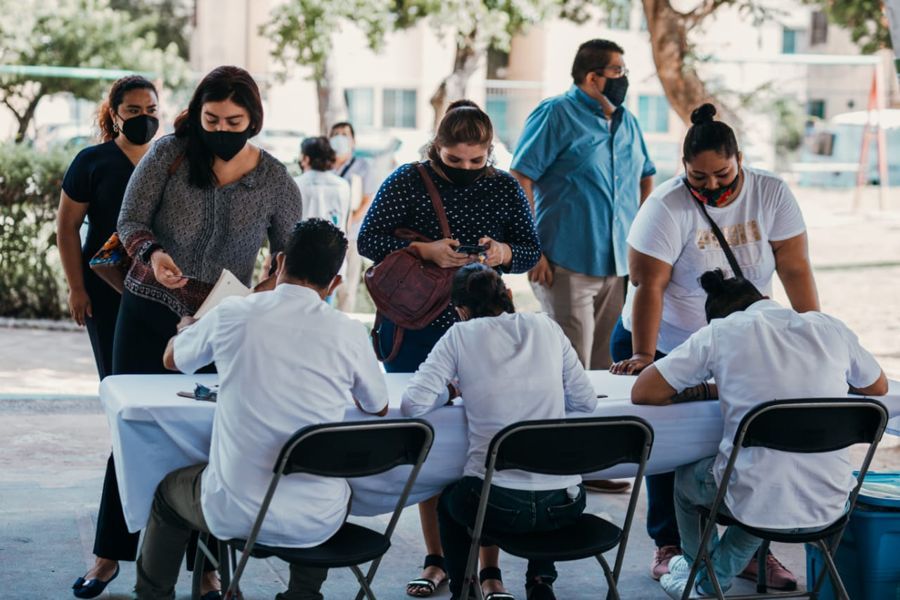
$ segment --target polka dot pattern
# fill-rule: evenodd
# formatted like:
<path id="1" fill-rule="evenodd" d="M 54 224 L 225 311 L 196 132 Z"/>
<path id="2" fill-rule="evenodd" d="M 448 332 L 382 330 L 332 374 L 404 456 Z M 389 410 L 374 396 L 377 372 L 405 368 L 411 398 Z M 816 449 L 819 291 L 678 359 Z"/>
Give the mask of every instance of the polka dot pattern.
<path id="1" fill-rule="evenodd" d="M 530 207 L 522 189 L 516 180 L 506 172 L 497 170 L 468 186 L 456 186 L 439 176 L 427 162 L 426 167 L 440 194 L 450 227 L 452 237 L 463 244 L 474 245 L 484 236 L 509 244 L 512 250 L 511 272 L 518 273 L 531 269 L 538 261 L 541 250 Z M 400 167 L 382 184 L 363 222 L 358 239 L 359 253 L 377 263 L 394 251 L 408 246 L 409 242 L 393 236 L 393 232 L 400 228 L 411 229 L 433 240 L 442 238 L 440 226 L 430 198 L 414 162 Z M 431 324 L 446 330 L 458 319 L 452 305 Z"/>

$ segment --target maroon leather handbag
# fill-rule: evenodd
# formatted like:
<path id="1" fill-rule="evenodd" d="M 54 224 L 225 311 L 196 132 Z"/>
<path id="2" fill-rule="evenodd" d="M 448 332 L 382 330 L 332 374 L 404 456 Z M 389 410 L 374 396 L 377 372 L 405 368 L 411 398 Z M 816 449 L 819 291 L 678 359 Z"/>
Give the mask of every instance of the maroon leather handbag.
<path id="1" fill-rule="evenodd" d="M 423 259 L 416 249 L 408 247 L 393 252 L 366 271 L 364 281 L 376 308 L 376 321 L 372 333 L 376 354 L 383 361 L 394 360 L 399 350 L 405 329 L 417 330 L 426 327 L 444 311 L 450 302 L 452 280 L 457 268 L 443 268 L 430 261 Z M 451 238 L 450 227 L 436 186 L 421 163 L 416 166 L 428 191 L 444 237 Z M 393 322 L 396 326 L 391 352 L 386 356 L 381 355 L 378 332 L 383 317 Z M 429 238 L 408 229 L 399 229 L 394 232 L 395 237 L 412 241 L 432 242 Z"/>

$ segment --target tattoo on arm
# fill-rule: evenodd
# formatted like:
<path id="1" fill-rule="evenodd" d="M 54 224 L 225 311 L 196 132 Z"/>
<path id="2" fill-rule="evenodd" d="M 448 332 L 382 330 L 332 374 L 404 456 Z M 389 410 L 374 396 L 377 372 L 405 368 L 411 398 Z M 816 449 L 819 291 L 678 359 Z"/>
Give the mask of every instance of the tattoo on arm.
<path id="1" fill-rule="evenodd" d="M 702 401 L 711 399 L 709 384 L 705 382 L 688 388 L 672 396 L 671 401 L 674 403 L 680 403 L 698 401 Z"/>

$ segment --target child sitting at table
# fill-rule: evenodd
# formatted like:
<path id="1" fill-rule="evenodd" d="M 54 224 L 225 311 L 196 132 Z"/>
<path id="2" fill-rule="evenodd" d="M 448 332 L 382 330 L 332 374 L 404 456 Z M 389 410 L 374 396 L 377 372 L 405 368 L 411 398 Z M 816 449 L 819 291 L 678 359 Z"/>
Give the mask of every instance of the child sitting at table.
<path id="1" fill-rule="evenodd" d="M 725 429 L 717 455 L 678 468 L 675 475 L 675 506 L 683 554 L 673 558 L 659 583 L 671 598 L 681 598 L 701 541 L 699 506 L 711 507 L 732 450 L 732 440 L 743 417 L 757 405 L 777 399 L 842 397 L 849 391 L 867 395 L 885 395 L 888 390 L 887 378 L 872 355 L 861 347 L 856 337 L 841 321 L 819 312 L 798 313 L 763 296 L 751 282 L 741 277 L 726 279 L 720 270 L 705 272 L 699 281 L 707 294 L 705 309 L 708 325 L 642 372 L 631 391 L 634 404 L 662 405 L 719 396 Z M 831 524 L 843 514 L 854 480 L 845 450 L 822 454 L 799 455 L 755 447 L 739 454 L 724 500 L 724 511 L 743 523 L 757 528 L 778 530 L 819 529 Z M 759 546 L 762 541 L 736 526 L 729 526 L 720 540 L 713 531 L 711 559 L 720 585 L 725 592 Z M 704 566 L 697 577 L 696 592 L 701 595 L 712 593 L 710 580 Z M 716 385 L 704 383 L 714 377 Z"/>
<path id="2" fill-rule="evenodd" d="M 515 313 L 510 291 L 495 270 L 478 263 L 462 267 L 454 277 L 451 300 L 462 322 L 456 324 L 445 333 L 412 378 L 403 396 L 402 414 L 417 417 L 447 404 L 450 385 L 455 385 L 463 399 L 468 425 L 468 455 L 463 478 L 447 487 L 440 498 L 438 512 L 440 531 L 453 599 L 460 597 L 471 539 L 467 528 L 472 527 L 483 482 L 486 451 L 493 436 L 506 426 L 524 420 L 564 418 L 567 411 L 593 412 L 597 404 L 595 391 L 570 342 L 553 320 L 543 313 Z M 485 523 L 489 529 L 514 532 L 545 531 L 573 524 L 585 507 L 585 496 L 580 476 L 550 476 L 510 470 L 495 473 Z M 529 561 L 525 582 L 529 599 L 553 600 L 552 584 L 558 575 L 551 561 Z M 479 578 L 487 587 L 486 600 L 513 598 L 503 589 L 500 569 L 495 565 L 484 565 Z M 525 510 L 533 512 L 532 506 L 542 507 L 531 519 L 509 518 Z"/>

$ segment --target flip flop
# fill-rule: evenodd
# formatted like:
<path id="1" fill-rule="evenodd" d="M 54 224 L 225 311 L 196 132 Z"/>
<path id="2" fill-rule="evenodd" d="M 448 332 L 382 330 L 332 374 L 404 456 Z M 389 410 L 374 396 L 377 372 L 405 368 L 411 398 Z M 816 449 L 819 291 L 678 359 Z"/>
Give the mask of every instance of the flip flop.
<path id="1" fill-rule="evenodd" d="M 72 586 L 73 594 L 76 598 L 88 599 L 97 597 L 106 589 L 107 585 L 115 579 L 118 575 L 120 570 L 117 564 L 116 572 L 108 580 L 104 581 L 95 578 L 89 579 L 82 577 L 77 578 Z"/>

